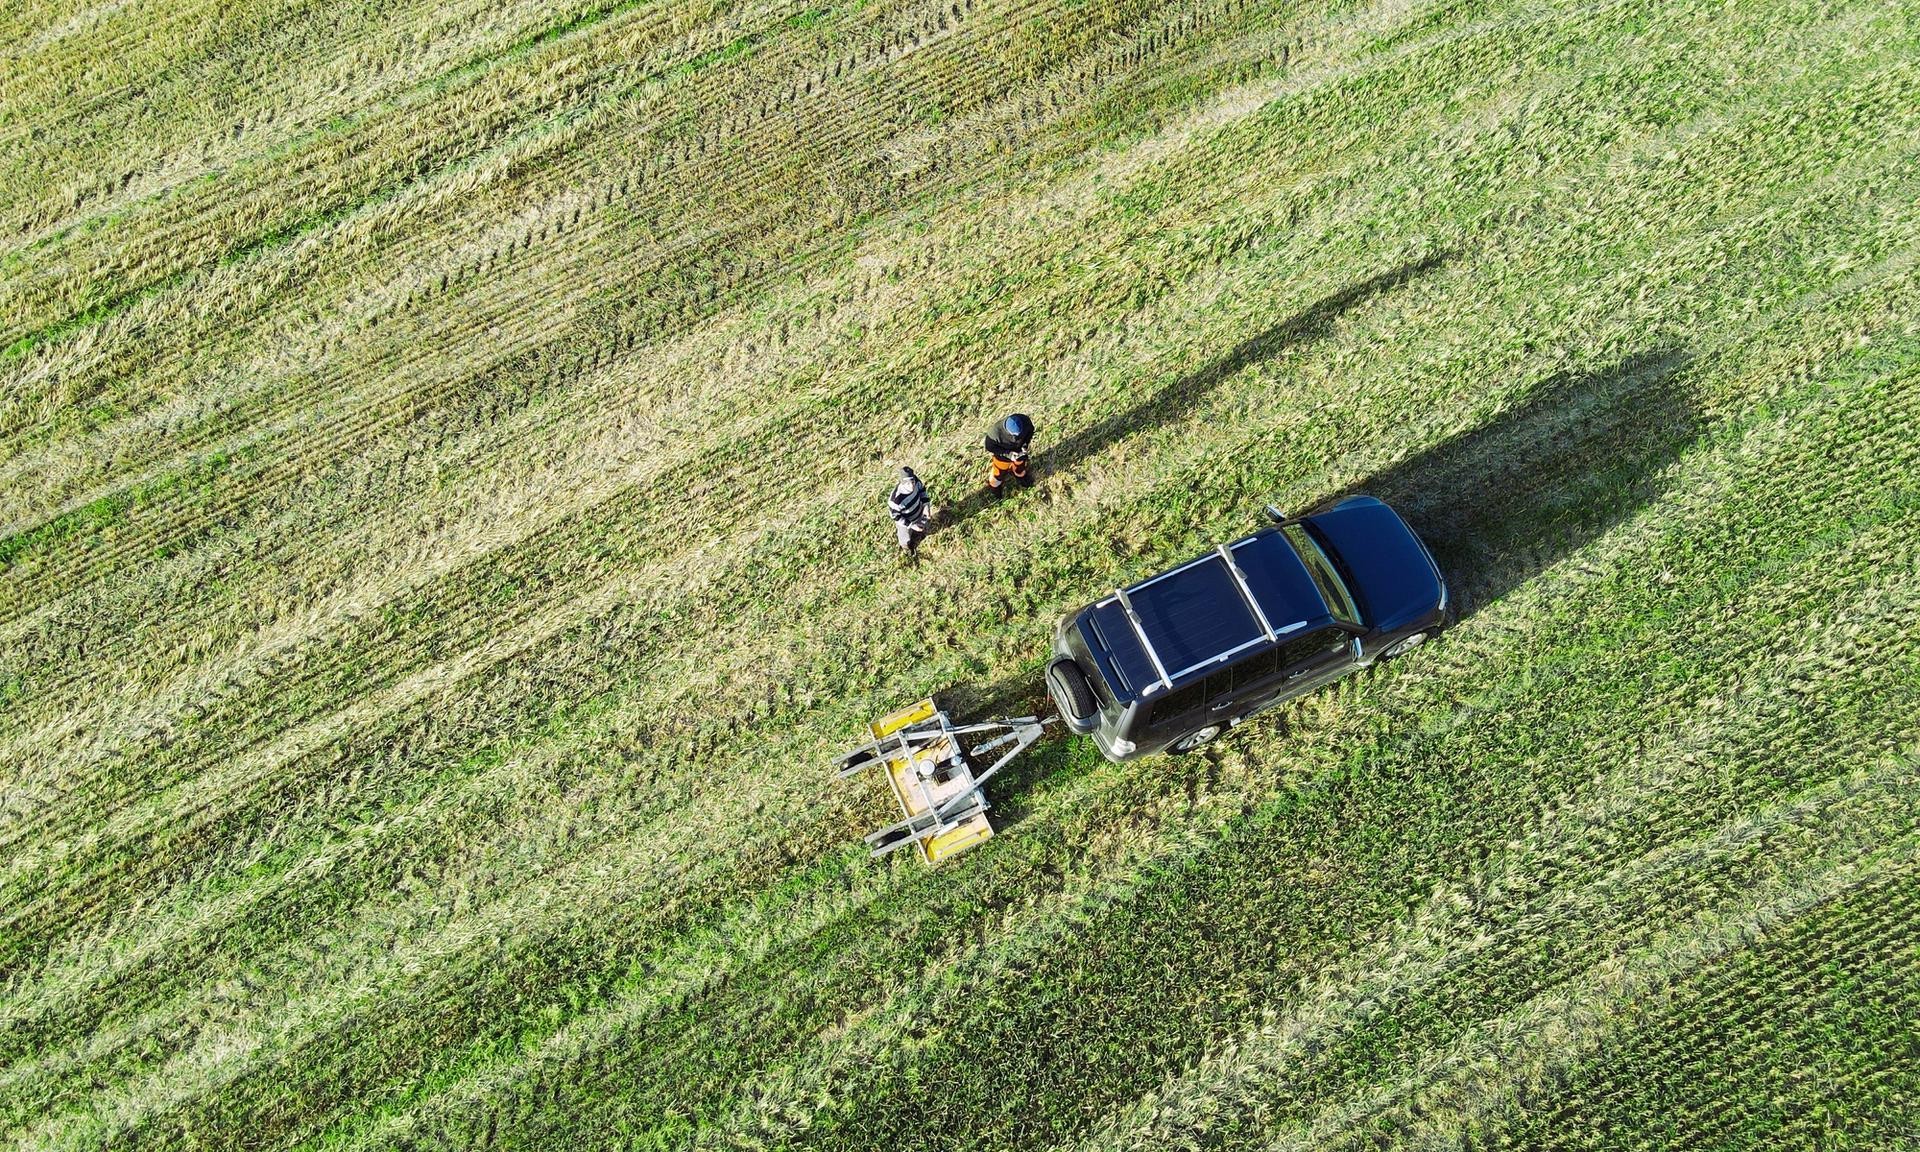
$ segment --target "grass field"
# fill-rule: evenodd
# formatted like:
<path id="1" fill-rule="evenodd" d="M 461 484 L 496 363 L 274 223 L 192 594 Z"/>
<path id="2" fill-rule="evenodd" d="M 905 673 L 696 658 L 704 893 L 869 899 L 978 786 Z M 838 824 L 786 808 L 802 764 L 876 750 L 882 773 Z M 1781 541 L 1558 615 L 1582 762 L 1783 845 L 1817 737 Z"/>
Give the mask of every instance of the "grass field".
<path id="1" fill-rule="evenodd" d="M 1901 0 L 1251 3 L 1233 0 L 523 0 L 354 6 L 287 0 L 19 0 L 0 13 L 0 1130 L 18 1148 L 1894 1148 L 1920 1145 L 1920 6 Z M 1350 489 L 1389 497 L 1433 543 L 1461 605 L 1443 639 L 1190 756 L 1108 765 L 1082 740 L 1051 739 L 991 787 L 1002 835 L 937 871 L 861 848 L 889 799 L 831 769 L 864 720 L 933 691 L 969 717 L 1028 709 L 1058 614 L 1256 524 L 1262 500 L 1300 507 Z M 1042 482 L 998 507 L 978 498 L 984 428 L 1016 408 L 1036 417 Z M 914 569 L 900 564 L 882 503 L 900 463 L 916 466 L 947 513 Z"/>

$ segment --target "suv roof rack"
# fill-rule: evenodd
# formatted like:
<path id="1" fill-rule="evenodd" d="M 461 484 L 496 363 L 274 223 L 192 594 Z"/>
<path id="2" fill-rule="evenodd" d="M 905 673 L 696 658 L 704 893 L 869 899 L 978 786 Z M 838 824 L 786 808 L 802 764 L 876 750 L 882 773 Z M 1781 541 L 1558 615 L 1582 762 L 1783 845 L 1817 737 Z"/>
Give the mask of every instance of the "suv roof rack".
<path id="1" fill-rule="evenodd" d="M 1217 546 L 1217 552 L 1226 565 L 1237 588 L 1263 630 L 1269 642 L 1277 642 L 1278 636 L 1259 602 L 1243 569 L 1239 566 L 1229 544 L 1223 542 Z"/>
<path id="2" fill-rule="evenodd" d="M 1196 674 L 1235 659 L 1254 648 L 1280 644 L 1297 632 L 1329 622 L 1311 576 L 1290 545 L 1272 528 L 1218 544 L 1186 562 L 1120 588 L 1087 607 L 1103 625 L 1102 640 L 1119 679 L 1136 701 L 1170 692 Z M 1124 634 L 1130 642 L 1114 645 Z"/>

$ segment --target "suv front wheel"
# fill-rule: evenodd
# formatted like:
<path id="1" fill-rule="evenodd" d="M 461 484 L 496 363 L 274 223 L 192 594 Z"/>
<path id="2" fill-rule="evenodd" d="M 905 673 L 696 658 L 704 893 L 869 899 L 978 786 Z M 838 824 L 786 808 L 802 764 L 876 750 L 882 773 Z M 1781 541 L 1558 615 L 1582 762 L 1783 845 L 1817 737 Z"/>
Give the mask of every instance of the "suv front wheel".
<path id="1" fill-rule="evenodd" d="M 1433 635 L 1433 631 L 1421 631 L 1404 637 L 1380 653 L 1376 660 L 1382 662 L 1394 659 L 1411 651 L 1428 641 Z"/>
<path id="2" fill-rule="evenodd" d="M 1219 724 L 1210 724 L 1186 735 L 1168 745 L 1166 751 L 1171 754 L 1184 754 L 1195 750 L 1217 739 L 1224 730 L 1224 726 Z"/>

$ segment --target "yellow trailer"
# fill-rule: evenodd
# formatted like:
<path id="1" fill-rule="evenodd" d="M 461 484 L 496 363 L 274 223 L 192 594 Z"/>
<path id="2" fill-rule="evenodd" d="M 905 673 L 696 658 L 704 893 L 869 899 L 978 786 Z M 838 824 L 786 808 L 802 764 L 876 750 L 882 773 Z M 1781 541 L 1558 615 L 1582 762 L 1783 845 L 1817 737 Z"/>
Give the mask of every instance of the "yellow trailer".
<path id="1" fill-rule="evenodd" d="M 917 845 L 923 860 L 932 865 L 990 838 L 993 832 L 987 813 L 989 805 L 981 785 L 1042 735 L 1047 721 L 1026 717 L 956 726 L 930 697 L 867 724 L 868 742 L 839 757 L 839 777 L 846 778 L 873 767 L 883 767 L 902 819 L 865 837 L 875 859 L 911 843 Z M 971 748 L 972 755 L 981 755 L 1011 746 L 983 772 L 975 773 L 964 741 L 993 733 L 999 734 Z"/>

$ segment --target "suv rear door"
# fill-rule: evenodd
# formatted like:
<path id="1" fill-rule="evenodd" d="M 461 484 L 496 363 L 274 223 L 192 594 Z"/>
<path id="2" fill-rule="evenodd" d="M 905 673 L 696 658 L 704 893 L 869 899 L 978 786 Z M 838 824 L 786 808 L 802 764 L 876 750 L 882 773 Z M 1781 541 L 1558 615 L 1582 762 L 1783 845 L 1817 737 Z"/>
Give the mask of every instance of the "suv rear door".
<path id="1" fill-rule="evenodd" d="M 1179 736 L 1210 723 L 1209 702 L 1229 689 L 1231 682 L 1231 669 L 1222 669 L 1201 680 L 1195 681 L 1158 698 L 1152 705 L 1147 723 L 1156 738 L 1171 738 Z"/>

